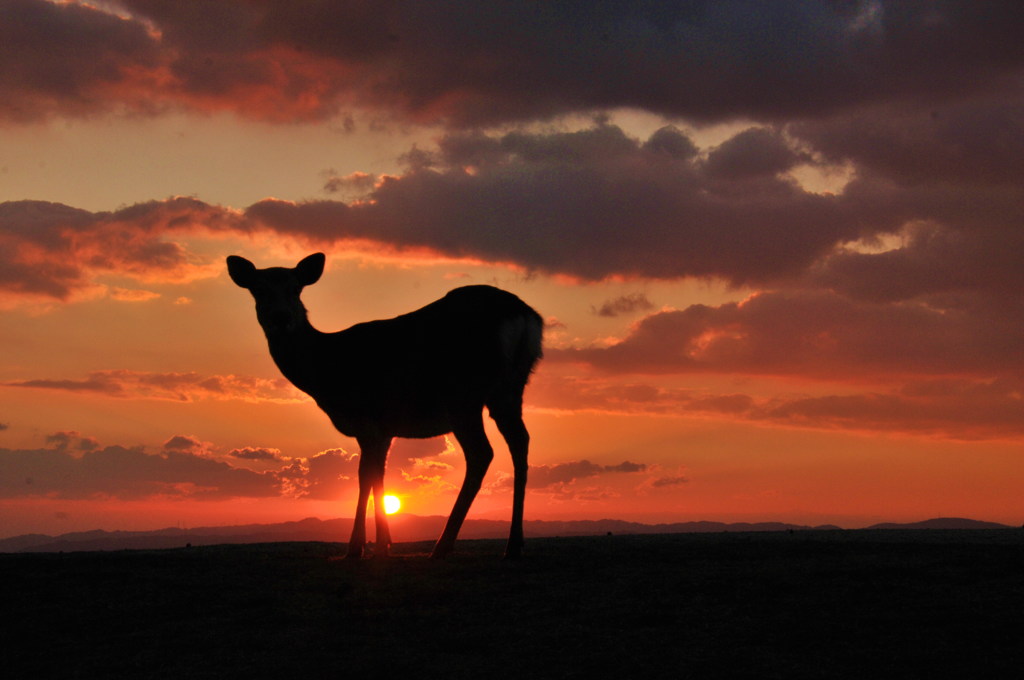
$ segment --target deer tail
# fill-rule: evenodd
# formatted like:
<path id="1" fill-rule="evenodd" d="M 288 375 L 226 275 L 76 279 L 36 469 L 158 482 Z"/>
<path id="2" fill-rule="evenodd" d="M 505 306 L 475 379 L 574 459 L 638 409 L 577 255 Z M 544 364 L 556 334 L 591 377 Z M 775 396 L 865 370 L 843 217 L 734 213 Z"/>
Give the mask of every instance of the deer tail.
<path id="1" fill-rule="evenodd" d="M 505 320 L 500 329 L 501 344 L 508 372 L 516 383 L 525 386 L 537 362 L 542 358 L 543 320 L 534 310 L 527 308 L 524 312 Z"/>

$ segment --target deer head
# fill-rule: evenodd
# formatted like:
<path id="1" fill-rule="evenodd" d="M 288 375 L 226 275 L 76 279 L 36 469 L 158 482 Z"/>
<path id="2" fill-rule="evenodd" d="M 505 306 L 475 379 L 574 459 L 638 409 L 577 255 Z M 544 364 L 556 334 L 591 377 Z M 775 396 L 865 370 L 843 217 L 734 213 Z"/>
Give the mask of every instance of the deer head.
<path id="1" fill-rule="evenodd" d="M 258 321 L 268 337 L 284 335 L 297 329 L 307 323 L 307 312 L 300 299 L 301 292 L 304 287 L 317 282 L 322 275 L 325 264 L 325 254 L 315 253 L 304 258 L 294 268 L 276 267 L 257 269 L 253 263 L 241 256 L 228 256 L 227 261 L 228 272 L 231 278 L 237 285 L 248 290 L 254 296 Z"/>

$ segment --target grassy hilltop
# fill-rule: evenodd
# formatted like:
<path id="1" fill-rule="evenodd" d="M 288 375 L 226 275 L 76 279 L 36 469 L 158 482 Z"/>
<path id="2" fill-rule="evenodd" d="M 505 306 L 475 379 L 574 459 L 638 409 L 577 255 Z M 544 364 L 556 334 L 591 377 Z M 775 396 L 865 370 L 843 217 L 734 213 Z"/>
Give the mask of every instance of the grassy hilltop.
<path id="1" fill-rule="evenodd" d="M 344 561 L 340 543 L 285 543 L 97 553 L 0 555 L 0 599 L 4 604 L 3 666 L 17 677 L 261 678 L 334 677 L 386 673 L 388 677 L 512 678 L 661 677 L 841 678 L 961 676 L 1016 677 L 1024 658 L 1016 631 L 1024 614 L 1024 531 L 1007 529 L 987 531 L 871 531 L 623 536 L 533 539 L 520 563 L 501 562 L 502 541 L 461 541 L 455 556 L 441 563 L 425 559 L 430 544 L 400 544 L 391 560 Z"/>

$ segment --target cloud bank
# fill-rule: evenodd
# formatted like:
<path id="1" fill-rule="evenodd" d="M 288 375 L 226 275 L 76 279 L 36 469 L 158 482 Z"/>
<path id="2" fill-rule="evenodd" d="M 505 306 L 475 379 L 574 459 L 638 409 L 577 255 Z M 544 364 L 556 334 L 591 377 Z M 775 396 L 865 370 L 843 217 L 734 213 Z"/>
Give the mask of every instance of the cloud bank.
<path id="1" fill-rule="evenodd" d="M 294 403 L 309 400 L 283 377 L 270 379 L 251 376 L 225 375 L 204 375 L 193 372 L 173 373 L 143 372 L 122 369 L 93 371 L 84 379 L 53 379 L 41 378 L 0 383 L 4 387 L 55 390 L 128 399 L 152 399 L 191 402 L 209 399 L 220 400 L 239 400 L 249 402 Z"/>
<path id="2" fill-rule="evenodd" d="M 0 61 L 10 65 L 0 85 L 0 116 L 20 122 L 50 115 L 81 115 L 114 109 L 151 113 L 171 108 L 232 112 L 259 120 L 282 121 L 324 118 L 353 107 L 387 111 L 410 120 L 464 127 L 545 118 L 578 111 L 631 107 L 698 121 L 744 118 L 766 120 L 818 117 L 887 100 L 912 101 L 980 91 L 1011 81 L 1024 56 L 1017 33 L 1024 11 L 1017 3 L 964 0 L 924 3 L 866 0 L 850 2 L 779 1 L 767 4 L 751 0 L 597 3 L 580 0 L 550 3 L 388 0 L 374 3 L 327 0 L 229 0 L 204 4 L 146 0 L 129 0 L 93 5 L 32 0 L 3 0 Z"/>
<path id="3" fill-rule="evenodd" d="M 167 439 L 155 454 L 140 446 L 102 446 L 95 439 L 67 431 L 48 436 L 45 449 L 0 449 L 0 498 L 45 497 L 55 499 L 131 500 L 148 499 L 214 501 L 236 498 L 283 498 L 315 500 L 335 500 L 357 493 L 358 454 L 332 448 L 307 457 L 288 457 L 276 449 L 247 446 L 223 452 L 218 446 L 189 435 L 175 435 Z M 457 451 L 448 440 L 432 440 L 397 442 L 388 463 L 393 475 L 407 484 L 432 486 L 437 492 L 456 494 L 463 471 L 440 460 Z M 534 487 L 569 495 L 577 492 L 574 481 L 619 473 L 644 473 L 649 466 L 628 461 L 615 465 L 600 465 L 585 460 L 531 467 Z M 420 479 L 409 471 L 429 470 L 431 477 Z M 500 488 L 511 487 L 511 479 L 499 481 Z"/>
<path id="4" fill-rule="evenodd" d="M 1024 16 L 1022 3 L 970 0 L 912 3 L 880 0 L 756 2 L 752 0 L 603 3 L 351 2 L 258 0 L 193 3 L 141 0 L 96 3 L 0 0 L 0 121 L 16 126 L 60 117 L 222 112 L 278 124 L 342 118 L 357 110 L 387 120 L 435 125 L 436 145 L 409 150 L 395 176 L 326 173 L 324 188 L 333 200 L 264 200 L 249 206 L 219 206 L 180 196 L 99 213 L 37 200 L 0 203 L 0 305 L 72 302 L 103 295 L 128 303 L 157 294 L 123 285 L 173 285 L 222 274 L 222 263 L 194 252 L 194 239 L 252 237 L 338 252 L 357 248 L 470 259 L 578 281 L 708 278 L 757 292 L 742 302 L 656 310 L 642 295 L 609 300 L 594 313 L 638 319 L 615 342 L 550 350 L 549 360 L 588 367 L 572 389 L 547 385 L 563 406 L 721 413 L 766 422 L 979 436 L 1020 436 L 1024 286 L 1024 185 L 1024 44 L 1017 35 Z M 231 376 L 145 375 L 113 370 L 74 379 L 36 377 L 15 386 L 186 400 L 212 398 L 289 399 L 280 387 Z M 644 376 L 699 374 L 765 376 L 842 384 L 831 395 L 691 394 L 656 386 Z M 666 125 L 641 140 L 601 117 L 601 112 L 632 108 L 664 116 Z M 734 132 L 711 147 L 697 145 L 702 125 L 730 123 Z M 593 126 L 570 131 L 538 122 L 595 115 Z"/>

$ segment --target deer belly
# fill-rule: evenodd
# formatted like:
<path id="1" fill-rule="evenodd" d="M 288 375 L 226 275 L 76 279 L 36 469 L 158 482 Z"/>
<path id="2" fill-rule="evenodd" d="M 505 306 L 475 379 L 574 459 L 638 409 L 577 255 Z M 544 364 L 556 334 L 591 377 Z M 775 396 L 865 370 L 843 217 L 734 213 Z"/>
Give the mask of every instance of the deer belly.
<path id="1" fill-rule="evenodd" d="M 426 438 L 443 435 L 452 431 L 450 412 L 446 405 L 438 399 L 390 400 L 376 400 L 371 398 L 360 403 L 343 405 L 326 403 L 319 404 L 339 431 L 347 436 L 358 437 L 365 433 L 381 434 L 406 438 Z"/>

